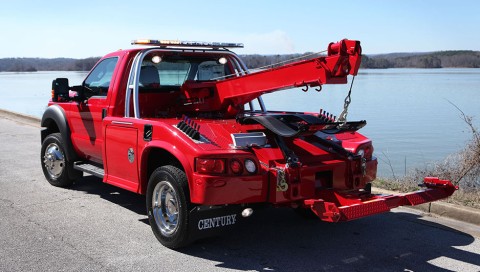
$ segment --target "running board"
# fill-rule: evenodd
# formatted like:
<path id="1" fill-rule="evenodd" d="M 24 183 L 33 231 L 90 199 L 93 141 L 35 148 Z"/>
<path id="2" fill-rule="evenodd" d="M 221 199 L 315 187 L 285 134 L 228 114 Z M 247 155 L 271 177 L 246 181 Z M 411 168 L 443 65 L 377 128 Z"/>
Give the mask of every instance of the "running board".
<path id="1" fill-rule="evenodd" d="M 102 178 L 104 177 L 104 169 L 101 167 L 81 161 L 78 161 L 74 163 L 74 169 L 82 171 L 89 174 L 93 175 L 97 177 Z"/>

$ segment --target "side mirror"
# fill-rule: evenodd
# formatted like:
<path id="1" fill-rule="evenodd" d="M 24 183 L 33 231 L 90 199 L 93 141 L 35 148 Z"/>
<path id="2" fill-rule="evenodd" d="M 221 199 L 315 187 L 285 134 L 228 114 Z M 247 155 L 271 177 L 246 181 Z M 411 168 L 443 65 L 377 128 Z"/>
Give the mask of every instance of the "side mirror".
<path id="1" fill-rule="evenodd" d="M 71 90 L 77 93 L 77 95 L 72 98 L 72 99 L 76 101 L 80 101 L 80 102 L 85 100 L 85 90 L 84 86 L 80 85 L 76 86 L 71 87 Z"/>
<path id="2" fill-rule="evenodd" d="M 52 92 L 53 92 L 52 96 L 52 100 L 56 103 L 59 99 L 62 100 L 69 100 L 69 87 L 68 78 L 56 78 L 56 79 L 52 81 Z"/>

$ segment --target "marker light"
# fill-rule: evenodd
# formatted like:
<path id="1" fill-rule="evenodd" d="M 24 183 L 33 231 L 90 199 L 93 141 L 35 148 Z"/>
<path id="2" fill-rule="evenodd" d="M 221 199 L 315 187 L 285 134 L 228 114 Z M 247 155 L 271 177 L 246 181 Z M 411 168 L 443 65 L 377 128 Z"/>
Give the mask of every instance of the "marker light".
<path id="1" fill-rule="evenodd" d="M 133 40 L 132 44 L 148 44 L 152 41 L 151 40 L 147 39 L 138 39 L 134 41 Z"/>
<path id="2" fill-rule="evenodd" d="M 246 159 L 245 162 L 245 167 L 247 171 L 248 172 L 252 174 L 256 172 L 256 166 L 255 162 L 249 159 Z"/>
<path id="3" fill-rule="evenodd" d="M 227 59 L 225 57 L 221 57 L 220 59 L 219 57 L 218 63 L 223 65 L 227 63 Z"/>
<path id="4" fill-rule="evenodd" d="M 152 63 L 158 64 L 159 63 L 163 60 L 162 59 L 160 56 L 156 55 L 152 57 Z"/>

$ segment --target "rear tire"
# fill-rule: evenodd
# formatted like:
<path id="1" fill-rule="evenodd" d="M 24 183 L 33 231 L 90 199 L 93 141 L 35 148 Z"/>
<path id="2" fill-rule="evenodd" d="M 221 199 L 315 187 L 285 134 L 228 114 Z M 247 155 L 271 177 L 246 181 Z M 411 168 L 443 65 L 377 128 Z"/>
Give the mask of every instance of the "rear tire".
<path id="1" fill-rule="evenodd" d="M 68 160 L 65 154 L 65 146 L 64 142 L 60 133 L 52 133 L 45 138 L 42 144 L 41 151 L 41 163 L 43 172 L 46 178 L 51 185 L 59 187 L 68 187 L 72 185 L 74 181 L 72 177 L 73 173 L 80 172 L 73 169 L 73 163 Z"/>
<path id="2" fill-rule="evenodd" d="M 162 245 L 172 249 L 179 248 L 188 244 L 190 240 L 189 233 L 189 213 L 190 205 L 187 179 L 185 173 L 177 167 L 168 165 L 160 167 L 155 170 L 150 177 L 147 190 L 146 203 L 149 222 L 153 232 Z"/>

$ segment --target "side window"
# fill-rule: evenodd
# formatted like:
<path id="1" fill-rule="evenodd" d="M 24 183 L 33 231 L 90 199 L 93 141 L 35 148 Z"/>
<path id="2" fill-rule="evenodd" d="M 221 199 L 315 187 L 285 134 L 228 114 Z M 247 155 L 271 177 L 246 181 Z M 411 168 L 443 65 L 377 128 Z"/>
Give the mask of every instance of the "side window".
<path id="1" fill-rule="evenodd" d="M 94 69 L 85 80 L 83 86 L 85 87 L 85 91 L 88 97 L 93 95 L 100 96 L 106 96 L 110 85 L 114 70 L 118 60 L 115 56 L 114 58 L 110 58 L 102 60 Z"/>

